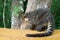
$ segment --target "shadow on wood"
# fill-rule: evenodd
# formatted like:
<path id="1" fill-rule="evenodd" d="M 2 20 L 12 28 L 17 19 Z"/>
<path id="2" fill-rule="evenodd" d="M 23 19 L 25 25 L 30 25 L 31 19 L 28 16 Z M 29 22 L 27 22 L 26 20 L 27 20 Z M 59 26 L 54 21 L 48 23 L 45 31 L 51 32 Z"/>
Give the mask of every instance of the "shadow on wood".
<path id="1" fill-rule="evenodd" d="M 25 35 L 29 33 L 39 33 L 37 31 L 25 30 L 20 30 L 12 29 L 0 28 L 0 40 L 60 40 L 60 30 L 55 30 L 53 34 L 53 35 L 46 37 L 38 37 L 36 38 L 32 37 L 34 38 L 30 37 L 26 37 Z"/>

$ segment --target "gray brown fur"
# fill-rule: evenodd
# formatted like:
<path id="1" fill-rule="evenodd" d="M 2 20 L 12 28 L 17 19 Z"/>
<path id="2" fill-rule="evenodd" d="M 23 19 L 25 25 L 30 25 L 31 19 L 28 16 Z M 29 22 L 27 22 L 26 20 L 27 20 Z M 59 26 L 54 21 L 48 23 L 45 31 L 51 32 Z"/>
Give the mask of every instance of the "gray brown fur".
<path id="1" fill-rule="evenodd" d="M 41 34 L 40 33 L 37 33 L 37 34 L 28 34 L 26 35 L 27 37 L 45 37 L 46 36 L 52 35 L 53 32 L 55 27 L 54 18 L 53 15 L 51 14 L 51 12 L 50 12 L 50 6 L 49 5 L 47 5 L 50 2 L 50 0 L 48 1 L 48 0 L 34 0 L 32 4 L 31 3 L 29 7 L 28 6 L 26 12 L 22 18 L 21 21 L 20 29 L 30 29 L 30 30 L 37 30 L 37 31 L 40 31 L 45 29 L 46 32 L 45 33 L 41 33 Z M 45 4 L 46 4 L 47 7 L 45 7 Z M 29 1 L 28 1 L 28 4 L 29 4 Z M 40 5 L 37 7 L 37 5 Z M 46 4 L 46 2 L 48 3 Z M 30 8 L 31 10 L 29 10 Z M 32 5 L 32 4 L 34 4 Z M 32 0 L 31 0 L 32 1 Z M 44 3 L 45 2 L 45 3 Z M 42 3 L 42 4 L 41 4 Z"/>

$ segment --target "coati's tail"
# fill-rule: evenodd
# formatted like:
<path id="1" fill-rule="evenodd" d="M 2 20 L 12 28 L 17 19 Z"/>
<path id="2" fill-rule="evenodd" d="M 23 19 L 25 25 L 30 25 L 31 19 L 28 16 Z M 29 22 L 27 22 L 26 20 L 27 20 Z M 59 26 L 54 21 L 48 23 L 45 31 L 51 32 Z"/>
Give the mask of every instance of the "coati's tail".
<path id="1" fill-rule="evenodd" d="M 54 30 L 54 26 L 50 25 L 49 26 L 50 22 L 48 25 L 49 25 L 45 33 L 43 33 L 37 34 L 39 33 L 35 34 L 28 34 L 25 36 L 30 37 L 44 37 L 52 35 L 52 34 Z"/>
<path id="2" fill-rule="evenodd" d="M 52 35 L 52 32 L 46 32 L 46 33 L 34 34 L 28 34 L 25 36 L 30 37 L 43 37 Z"/>

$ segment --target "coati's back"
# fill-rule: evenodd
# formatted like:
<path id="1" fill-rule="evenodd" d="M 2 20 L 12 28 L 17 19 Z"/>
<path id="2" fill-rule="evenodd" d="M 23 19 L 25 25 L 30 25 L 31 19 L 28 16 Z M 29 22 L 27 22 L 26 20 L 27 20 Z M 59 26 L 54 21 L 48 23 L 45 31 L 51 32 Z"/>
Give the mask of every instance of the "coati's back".
<path id="1" fill-rule="evenodd" d="M 27 25 L 24 26 L 29 28 L 27 29 L 33 29 L 38 31 L 42 31 L 40 30 L 43 29 L 45 26 L 46 28 L 45 32 L 46 31 L 45 33 L 41 33 L 40 35 L 40 33 L 34 34 L 28 34 L 25 36 L 32 37 L 43 37 L 47 36 L 52 35 L 52 34 L 54 30 L 55 25 L 54 21 L 54 17 L 52 15 L 50 11 L 50 9 L 48 5 L 48 3 L 51 1 L 49 0 L 28 0 L 28 2 L 27 6 L 28 6 L 25 14 L 24 15 L 22 20 L 24 20 L 21 22 Z M 23 22 L 25 21 L 29 22 L 27 24 L 25 23 Z M 24 24 L 21 24 L 22 29 L 24 27 L 22 25 Z M 32 1 L 31 3 L 30 5 L 30 1 Z M 31 10 L 30 11 L 30 9 L 31 9 Z M 26 21 L 26 19 L 27 19 L 27 20 Z"/>

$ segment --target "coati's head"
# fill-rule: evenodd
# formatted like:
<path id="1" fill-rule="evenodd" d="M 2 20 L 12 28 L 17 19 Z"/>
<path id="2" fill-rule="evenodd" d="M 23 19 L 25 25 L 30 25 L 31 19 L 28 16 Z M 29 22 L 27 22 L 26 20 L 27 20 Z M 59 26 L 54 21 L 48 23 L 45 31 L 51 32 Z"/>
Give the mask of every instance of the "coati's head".
<path id="1" fill-rule="evenodd" d="M 29 19 L 24 17 L 23 16 L 22 21 L 20 27 L 20 29 L 31 29 L 32 25 L 31 23 L 30 25 Z"/>
<path id="2" fill-rule="evenodd" d="M 22 19 L 21 26 L 20 24 L 20 29 L 29 29 L 34 30 L 35 29 L 35 25 L 31 23 L 27 17 L 25 16 L 23 16 Z"/>

